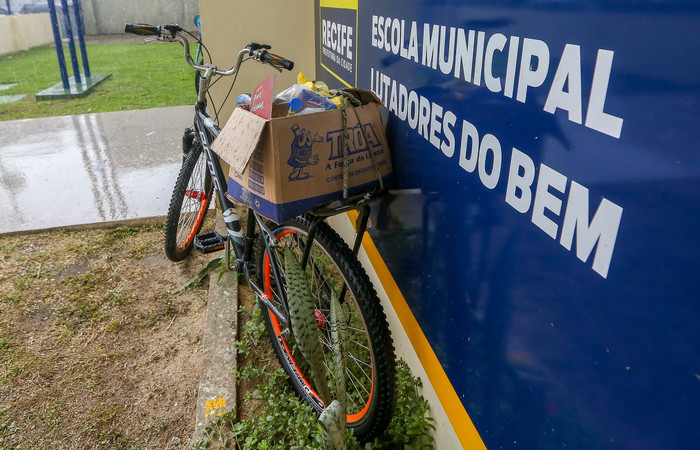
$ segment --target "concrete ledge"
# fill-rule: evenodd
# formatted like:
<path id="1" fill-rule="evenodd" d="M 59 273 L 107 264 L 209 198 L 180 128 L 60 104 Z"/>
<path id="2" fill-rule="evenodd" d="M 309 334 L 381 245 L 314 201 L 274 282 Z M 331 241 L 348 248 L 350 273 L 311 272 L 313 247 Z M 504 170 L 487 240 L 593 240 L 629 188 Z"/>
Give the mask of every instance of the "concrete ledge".
<path id="1" fill-rule="evenodd" d="M 162 225 L 165 223 L 166 217 L 162 216 L 156 216 L 152 217 L 147 217 L 100 222 L 53 227 L 49 227 L 38 229 L 12 231 L 4 232 L 0 231 L 0 236 L 15 235 L 29 235 L 52 231 L 55 231 L 63 229 L 78 230 L 105 229 L 126 226 L 131 226 L 135 227 L 139 226 L 156 225 Z"/>
<path id="2" fill-rule="evenodd" d="M 204 438 L 204 431 L 209 422 L 229 411 L 236 411 L 236 382 L 233 371 L 237 364 L 237 352 L 234 344 L 237 338 L 238 282 L 237 274 L 233 272 L 227 272 L 222 276 L 221 281 L 217 285 L 218 271 L 213 271 L 210 276 L 210 283 L 205 324 L 202 363 L 202 370 L 197 400 L 195 431 L 193 435 L 193 444 Z"/>

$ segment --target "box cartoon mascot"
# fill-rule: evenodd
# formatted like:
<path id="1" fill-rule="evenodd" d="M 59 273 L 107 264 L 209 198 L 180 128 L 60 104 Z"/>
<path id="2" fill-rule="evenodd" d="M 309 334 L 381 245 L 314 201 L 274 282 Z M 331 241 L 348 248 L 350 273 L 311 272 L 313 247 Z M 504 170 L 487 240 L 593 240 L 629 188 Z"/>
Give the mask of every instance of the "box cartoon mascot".
<path id="1" fill-rule="evenodd" d="M 288 163 L 293 169 L 288 178 L 291 181 L 296 181 L 306 179 L 312 176 L 308 173 L 304 172 L 304 168 L 310 165 L 316 165 L 319 160 L 318 154 L 312 154 L 312 147 L 315 142 L 324 142 L 324 138 L 317 133 L 311 134 L 311 131 L 306 130 L 305 128 L 301 129 L 298 124 L 293 124 L 291 129 L 295 135 L 291 145 L 291 154 Z"/>

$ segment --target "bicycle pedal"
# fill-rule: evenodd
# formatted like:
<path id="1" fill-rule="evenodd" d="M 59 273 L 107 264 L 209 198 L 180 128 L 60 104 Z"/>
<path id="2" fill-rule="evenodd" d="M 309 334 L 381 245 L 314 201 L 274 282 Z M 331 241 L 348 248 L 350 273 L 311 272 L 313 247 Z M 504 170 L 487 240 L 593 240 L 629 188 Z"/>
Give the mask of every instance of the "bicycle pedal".
<path id="1" fill-rule="evenodd" d="M 202 233 L 195 236 L 193 243 L 196 250 L 205 254 L 210 253 L 224 249 L 226 240 L 226 237 L 215 231 L 209 231 L 211 232 Z"/>

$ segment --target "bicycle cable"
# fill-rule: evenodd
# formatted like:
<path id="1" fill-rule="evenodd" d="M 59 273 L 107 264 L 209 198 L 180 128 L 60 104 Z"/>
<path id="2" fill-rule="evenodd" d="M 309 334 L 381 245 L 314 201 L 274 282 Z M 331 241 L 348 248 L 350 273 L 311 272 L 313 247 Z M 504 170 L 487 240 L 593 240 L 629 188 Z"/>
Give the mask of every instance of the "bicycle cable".
<path id="1" fill-rule="evenodd" d="M 212 97 L 209 91 L 216 83 L 224 77 L 220 75 L 220 76 L 211 82 L 207 88 L 206 94 L 208 97 L 213 110 L 215 114 L 214 120 L 219 126 L 219 115 L 226 103 L 229 98 L 238 76 L 238 70 L 236 73 L 229 89 L 222 103 L 218 109 L 216 107 Z M 204 44 L 203 41 L 188 31 L 186 30 L 181 30 L 188 35 L 202 47 L 206 53 L 210 63 L 212 63 L 213 60 L 210 53 L 208 49 Z M 250 58 L 243 59 L 240 64 L 250 59 Z"/>
<path id="2" fill-rule="evenodd" d="M 211 64 L 213 60 L 210 53 L 208 49 L 204 44 L 203 41 L 188 31 L 183 29 L 184 30 L 180 30 L 185 33 L 189 36 L 203 48 L 206 53 L 208 59 L 210 64 Z M 211 95 L 209 92 L 209 88 L 210 88 L 224 76 L 219 76 L 218 78 L 211 82 L 207 88 L 205 95 L 207 95 L 214 111 L 217 111 L 215 104 Z M 215 120 L 218 126 L 219 122 L 218 117 L 218 112 L 215 116 Z M 202 55 L 202 61 L 204 64 L 204 55 Z M 181 45 L 185 45 L 181 43 Z"/>
<path id="3" fill-rule="evenodd" d="M 205 94 L 208 96 L 210 104 L 211 104 L 213 110 L 216 112 L 216 107 L 213 101 L 213 99 L 211 95 L 208 90 L 207 90 Z M 217 126 L 219 126 L 218 114 L 215 114 L 214 121 L 215 121 Z"/>
<path id="4" fill-rule="evenodd" d="M 210 53 L 208 49 L 204 44 L 203 41 L 188 31 L 183 29 L 182 31 L 187 34 L 202 47 L 207 54 L 210 63 L 213 61 Z"/>
<path id="5" fill-rule="evenodd" d="M 218 125 L 218 116 L 221 111 L 226 103 L 229 97 L 236 82 L 238 75 L 239 72 L 237 71 L 231 84 L 227 94 L 224 99 L 218 111 L 215 110 L 215 115 L 217 123 Z M 241 64 L 250 59 L 250 57 L 241 61 L 240 65 Z"/>

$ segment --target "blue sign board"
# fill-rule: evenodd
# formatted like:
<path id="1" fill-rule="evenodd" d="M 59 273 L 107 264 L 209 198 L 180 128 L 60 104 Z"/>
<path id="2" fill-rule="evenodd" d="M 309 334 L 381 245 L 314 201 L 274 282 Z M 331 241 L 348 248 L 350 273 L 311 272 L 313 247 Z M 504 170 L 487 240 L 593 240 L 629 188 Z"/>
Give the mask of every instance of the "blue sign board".
<path id="1" fill-rule="evenodd" d="M 700 439 L 700 304 L 697 294 L 700 208 L 700 3 L 687 0 L 571 0 L 377 1 L 317 0 L 317 77 L 335 86 L 354 85 L 374 90 L 390 112 L 387 130 L 395 174 L 395 189 L 373 212 L 371 238 L 482 442 L 489 448 L 696 448 Z M 451 417 L 458 436 L 462 425 Z"/>

